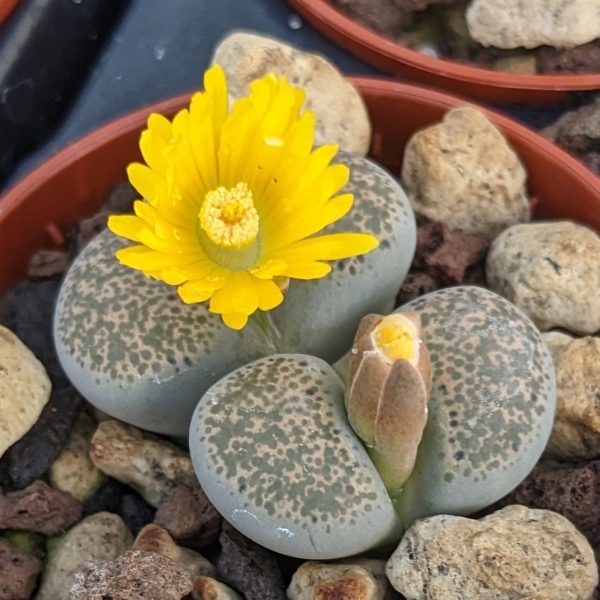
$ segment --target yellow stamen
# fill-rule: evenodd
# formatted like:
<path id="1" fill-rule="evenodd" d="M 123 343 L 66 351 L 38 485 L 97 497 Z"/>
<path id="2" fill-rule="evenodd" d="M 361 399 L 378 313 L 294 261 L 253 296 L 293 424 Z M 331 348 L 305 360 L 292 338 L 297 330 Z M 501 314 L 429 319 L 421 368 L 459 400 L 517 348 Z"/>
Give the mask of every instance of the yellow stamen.
<path id="1" fill-rule="evenodd" d="M 200 226 L 207 235 L 211 242 L 220 247 L 229 248 L 242 248 L 248 246 L 255 241 L 259 231 L 259 216 L 254 206 L 252 193 L 247 184 L 242 182 L 231 188 L 219 187 L 207 194 L 199 214 Z"/>
<path id="2" fill-rule="evenodd" d="M 412 322 L 402 315 L 397 314 L 393 314 L 384 318 L 374 329 L 372 333 L 372 338 L 374 345 L 387 361 L 391 363 L 400 359 L 405 359 L 414 363 L 418 357 L 418 345 L 417 332 Z"/>

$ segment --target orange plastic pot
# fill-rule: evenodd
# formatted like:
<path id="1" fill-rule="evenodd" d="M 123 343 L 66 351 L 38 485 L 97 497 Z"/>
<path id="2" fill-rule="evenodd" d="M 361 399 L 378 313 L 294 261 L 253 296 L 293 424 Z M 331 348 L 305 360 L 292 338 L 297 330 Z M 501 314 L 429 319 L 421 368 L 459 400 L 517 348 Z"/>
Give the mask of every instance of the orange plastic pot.
<path id="1" fill-rule="evenodd" d="M 188 93 L 155 104 L 113 121 L 69 146 L 29 174 L 0 199 L 0 293 L 24 277 L 29 259 L 36 250 L 45 247 L 57 247 L 63 243 L 63 232 L 76 221 L 97 209 L 113 186 L 125 178 L 125 167 L 130 161 L 139 160 L 138 139 L 150 111 L 170 115 L 188 103 Z M 489 116 L 503 131 L 523 159 L 529 174 L 529 191 L 534 200 L 536 217 L 544 218 L 567 218 L 588 224 L 600 230 L 600 179 L 576 160 L 534 132 L 497 113 L 487 111 Z M 447 110 L 466 104 L 463 100 L 440 93 L 391 81 L 355 77 L 354 82 L 366 101 L 374 130 L 371 156 L 395 173 L 399 171 L 406 142 L 415 131 L 442 119 Z"/>
<path id="2" fill-rule="evenodd" d="M 0 25 L 2 25 L 12 12 L 20 1 L 21 0 L 0 0 Z"/>
<path id="3" fill-rule="evenodd" d="M 385 72 L 460 95 L 493 103 L 523 103 L 535 105 L 557 104 L 567 99 L 571 91 L 600 90 L 600 74 L 544 75 L 522 75 L 490 70 L 452 61 L 429 57 L 399 44 L 363 26 L 334 8 L 325 0 L 288 0 L 289 4 L 319 31 L 354 55 Z"/>

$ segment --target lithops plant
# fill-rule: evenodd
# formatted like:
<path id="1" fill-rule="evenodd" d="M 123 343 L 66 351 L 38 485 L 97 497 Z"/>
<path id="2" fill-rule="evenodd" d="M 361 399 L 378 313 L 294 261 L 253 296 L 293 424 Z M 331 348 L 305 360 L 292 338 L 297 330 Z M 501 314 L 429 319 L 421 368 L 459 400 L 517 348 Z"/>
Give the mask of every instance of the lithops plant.
<path id="1" fill-rule="evenodd" d="M 351 179 L 343 191 L 354 193 L 354 207 L 350 214 L 333 225 L 327 232 L 351 231 L 360 228 L 376 235 L 380 243 L 378 248 L 366 255 L 333 263 L 333 274 L 321 280 L 291 283 L 282 306 L 270 313 L 277 335 L 266 339 L 253 322 L 240 331 L 231 330 L 203 304 L 184 305 L 173 288 L 120 265 L 114 258 L 115 251 L 125 246 L 124 242 L 107 232 L 101 234 L 82 252 L 68 272 L 59 295 L 54 324 L 55 345 L 65 372 L 84 397 L 97 407 L 112 416 L 139 427 L 161 433 L 187 437 L 191 415 L 200 396 L 216 381 L 235 368 L 272 352 L 307 352 L 334 361 L 347 350 L 360 318 L 367 312 L 382 312 L 391 308 L 399 283 L 404 279 L 413 256 L 416 240 L 415 220 L 409 203 L 402 190 L 389 174 L 367 159 L 345 156 L 351 168 Z"/>
<path id="2" fill-rule="evenodd" d="M 350 424 L 364 444 L 392 499 L 397 498 L 413 469 L 419 444 L 427 421 L 427 405 L 431 384 L 431 372 L 429 354 L 422 338 L 420 318 L 413 310 L 386 316 L 370 314 L 361 320 L 351 352 L 345 403 Z"/>
<path id="3" fill-rule="evenodd" d="M 311 356 L 287 354 L 260 359 L 233 372 L 211 387 L 196 408 L 190 430 L 190 451 L 196 472 L 208 497 L 227 520 L 246 535 L 263 545 L 282 554 L 309 559 L 325 559 L 353 555 L 397 538 L 400 533 L 400 523 L 384 485 L 364 448 L 348 424 L 344 404 L 344 387 L 332 367 L 320 359 Z"/>
<path id="4" fill-rule="evenodd" d="M 361 323 L 351 355 L 347 391 L 334 371 L 322 361 L 311 356 L 279 355 L 253 362 L 218 381 L 200 400 L 190 428 L 190 450 L 196 472 L 209 498 L 225 518 L 253 540 L 284 554 L 310 559 L 324 559 L 352 555 L 382 544 L 400 535 L 400 523 L 406 526 L 419 517 L 438 514 L 468 515 L 491 504 L 512 490 L 536 464 L 550 435 L 556 403 L 554 373 L 550 355 L 537 329 L 517 307 L 486 289 L 466 286 L 437 291 L 414 301 L 392 316 L 368 315 Z M 346 405 L 352 425 L 364 443 L 355 434 L 347 420 Z M 431 365 L 431 393 L 427 401 Z"/>
<path id="5" fill-rule="evenodd" d="M 413 471 L 405 485 L 397 507 L 405 523 L 410 523 L 417 518 L 439 514 L 467 515 L 486 507 L 510 492 L 532 469 L 542 454 L 551 432 L 556 406 L 555 376 L 551 356 L 538 330 L 524 313 L 505 299 L 483 288 L 464 286 L 435 291 L 402 307 L 415 311 L 420 317 L 432 367 L 432 390 L 428 405 L 429 415 Z"/>

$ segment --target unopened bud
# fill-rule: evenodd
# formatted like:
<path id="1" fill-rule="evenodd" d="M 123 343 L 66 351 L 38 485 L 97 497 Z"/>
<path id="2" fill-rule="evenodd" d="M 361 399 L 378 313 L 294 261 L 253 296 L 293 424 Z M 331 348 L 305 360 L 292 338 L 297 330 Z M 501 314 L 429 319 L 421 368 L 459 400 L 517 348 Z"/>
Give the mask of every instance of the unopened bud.
<path id="1" fill-rule="evenodd" d="M 346 406 L 350 424 L 366 446 L 373 462 L 392 497 L 398 493 L 414 468 L 417 451 L 427 420 L 427 405 L 431 384 L 431 371 L 429 355 L 422 338 L 422 331 L 419 317 L 413 310 L 384 316 L 368 315 L 361 320 L 350 355 L 350 363 L 346 399 Z"/>

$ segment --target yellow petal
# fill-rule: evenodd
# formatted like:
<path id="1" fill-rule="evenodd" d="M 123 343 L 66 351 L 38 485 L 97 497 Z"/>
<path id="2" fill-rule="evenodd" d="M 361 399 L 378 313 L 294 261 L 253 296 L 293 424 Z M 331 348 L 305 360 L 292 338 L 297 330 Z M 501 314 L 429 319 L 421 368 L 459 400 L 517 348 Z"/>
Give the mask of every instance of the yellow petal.
<path id="1" fill-rule="evenodd" d="M 128 178 L 133 187 L 140 193 L 142 197 L 150 201 L 154 199 L 156 190 L 155 185 L 156 176 L 152 170 L 145 165 L 138 163 L 132 163 L 127 168 L 127 172 Z"/>
<path id="2" fill-rule="evenodd" d="M 282 275 L 291 278 L 305 280 L 318 279 L 324 277 L 330 273 L 332 269 L 329 264 L 321 262 L 300 261 L 288 265 Z"/>
<path id="3" fill-rule="evenodd" d="M 212 279 L 207 278 L 195 281 L 190 281 L 178 287 L 178 293 L 184 302 L 188 304 L 203 302 L 211 298 L 213 294 L 225 284 L 227 280 L 225 279 L 212 278 Z"/>
<path id="4" fill-rule="evenodd" d="M 187 265 L 193 265 L 197 258 L 195 253 L 169 254 L 155 251 L 142 245 L 138 245 L 121 249 L 116 252 L 117 259 L 123 264 L 129 267 L 145 271 L 159 271 L 166 268 L 172 268 L 176 267 L 181 268 Z"/>
<path id="5" fill-rule="evenodd" d="M 284 297 L 279 287 L 271 280 L 261 280 L 255 279 L 253 282 L 258 295 L 258 307 L 260 310 L 267 311 L 271 310 L 283 302 Z"/>
<path id="6" fill-rule="evenodd" d="M 143 229 L 147 228 L 147 224 L 143 220 L 136 216 L 130 215 L 110 215 L 107 223 L 109 230 L 116 234 L 129 240 L 141 242 L 140 234 Z"/>
<path id="7" fill-rule="evenodd" d="M 232 312 L 239 312 L 249 315 L 256 311 L 258 307 L 258 293 L 251 275 L 244 271 L 239 271 L 231 273 L 225 285 L 221 288 L 212 296 L 210 304 L 210 311 L 222 314 Z"/>
<path id="8" fill-rule="evenodd" d="M 235 330 L 239 330 L 243 329 L 246 325 L 248 320 L 248 315 L 240 312 L 232 312 L 228 313 L 223 313 L 221 316 L 226 325 L 230 328 Z"/>
<path id="9" fill-rule="evenodd" d="M 378 247 L 379 243 L 375 237 L 369 234 L 355 233 L 335 233 L 306 239 L 296 242 L 285 248 L 273 253 L 272 258 L 288 262 L 298 260 L 337 260 L 366 253 Z"/>
<path id="10" fill-rule="evenodd" d="M 255 268 L 250 271 L 253 276 L 259 279 L 270 279 L 282 273 L 286 266 L 286 262 L 279 260 L 267 260 L 259 263 L 256 268 Z"/>

